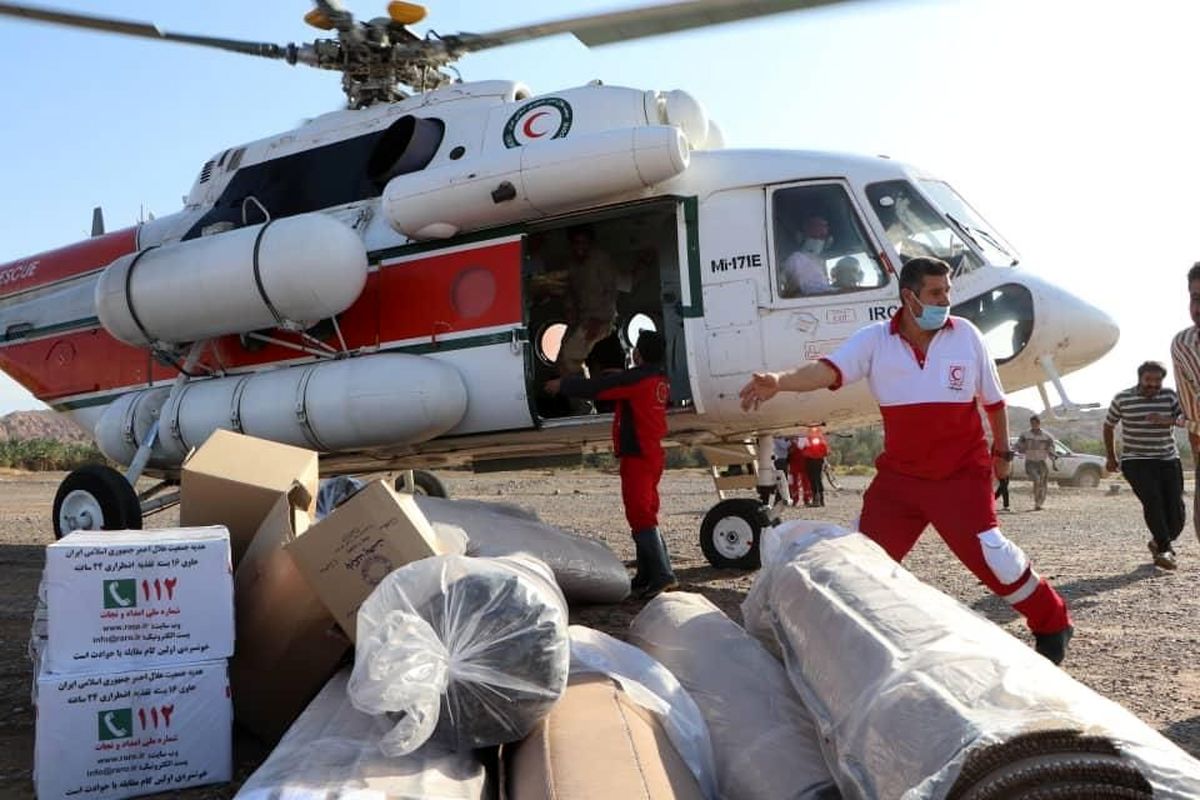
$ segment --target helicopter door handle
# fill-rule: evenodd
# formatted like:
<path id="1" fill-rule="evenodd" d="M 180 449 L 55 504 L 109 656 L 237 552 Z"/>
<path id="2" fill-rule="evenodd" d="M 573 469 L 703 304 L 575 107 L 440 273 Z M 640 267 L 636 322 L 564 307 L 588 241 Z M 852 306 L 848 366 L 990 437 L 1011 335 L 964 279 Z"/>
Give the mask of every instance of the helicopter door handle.
<path id="1" fill-rule="evenodd" d="M 253 195 L 249 195 L 243 199 L 242 206 L 242 226 L 249 225 L 247 216 L 248 204 L 252 204 L 257 207 L 264 217 L 264 222 L 271 222 L 271 216 L 263 204 Z"/>

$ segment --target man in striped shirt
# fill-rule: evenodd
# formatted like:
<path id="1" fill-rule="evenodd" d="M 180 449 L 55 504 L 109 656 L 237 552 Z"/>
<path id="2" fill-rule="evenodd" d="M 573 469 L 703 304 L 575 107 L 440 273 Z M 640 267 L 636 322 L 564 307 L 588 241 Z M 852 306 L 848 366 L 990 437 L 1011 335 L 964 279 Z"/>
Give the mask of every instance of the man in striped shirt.
<path id="1" fill-rule="evenodd" d="M 1176 393 L 1162 386 L 1167 369 L 1159 362 L 1147 361 L 1138 367 L 1138 385 L 1117 394 L 1111 402 L 1103 429 L 1108 471 L 1117 471 L 1118 465 L 1114 445 L 1114 431 L 1117 424 L 1122 425 L 1122 442 L 1120 468 L 1143 506 L 1144 518 L 1153 538 L 1148 543 L 1155 564 L 1164 569 L 1175 569 L 1176 560 L 1172 544 L 1182 530 L 1185 519 L 1185 509 L 1182 498 L 1183 478 L 1179 455 L 1173 436 L 1175 422 L 1184 415 Z"/>
<path id="2" fill-rule="evenodd" d="M 1200 487 L 1200 261 L 1192 266 L 1187 275 L 1189 298 L 1189 312 L 1194 325 L 1177 333 L 1172 342 L 1171 351 L 1176 377 L 1175 381 L 1184 415 L 1181 423 L 1186 429 L 1193 456 L 1193 464 Z M 1200 490 L 1194 493 L 1193 518 L 1196 534 L 1200 537 Z"/>

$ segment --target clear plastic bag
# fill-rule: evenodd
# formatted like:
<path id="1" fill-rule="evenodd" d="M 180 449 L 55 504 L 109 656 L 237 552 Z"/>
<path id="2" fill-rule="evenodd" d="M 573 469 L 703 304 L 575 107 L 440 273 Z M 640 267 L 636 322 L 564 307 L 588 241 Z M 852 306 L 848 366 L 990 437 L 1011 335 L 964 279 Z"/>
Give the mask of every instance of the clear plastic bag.
<path id="1" fill-rule="evenodd" d="M 547 566 L 529 557 L 487 559 L 443 555 L 414 562 L 389 574 L 359 608 L 355 665 L 348 689 L 353 706 L 368 714 L 394 714 L 395 726 L 381 739 L 381 748 L 389 755 L 406 755 L 431 739 L 458 749 L 485 747 L 523 738 L 563 693 L 570 663 L 566 604 Z"/>
<path id="2" fill-rule="evenodd" d="M 390 758 L 381 753 L 378 743 L 389 728 L 386 718 L 366 715 L 351 706 L 345 693 L 350 672 L 347 668 L 333 677 L 295 722 L 267 760 L 246 780 L 235 797 L 239 800 L 485 800 L 493 795 L 484 766 L 473 752 L 456 753 L 432 744 L 402 758 Z"/>

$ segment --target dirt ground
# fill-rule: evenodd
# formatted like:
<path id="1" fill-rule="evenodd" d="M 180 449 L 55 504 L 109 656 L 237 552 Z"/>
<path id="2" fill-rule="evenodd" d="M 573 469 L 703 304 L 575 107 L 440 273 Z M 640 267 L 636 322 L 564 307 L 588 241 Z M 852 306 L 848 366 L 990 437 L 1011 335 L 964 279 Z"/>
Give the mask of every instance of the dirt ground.
<path id="1" fill-rule="evenodd" d="M 1168 574 L 1150 565 L 1140 507 L 1126 485 L 1110 494 L 1111 480 L 1094 489 L 1051 489 L 1046 510 L 1033 513 L 1029 483 L 1012 483 L 1013 512 L 1000 518 L 1005 532 L 1025 549 L 1038 569 L 1069 599 L 1077 630 L 1064 668 L 1076 679 L 1125 706 L 1194 756 L 1200 756 L 1200 552 L 1190 521 L 1178 544 L 1179 570 Z M 25 651 L 45 544 L 52 542 L 51 503 L 62 474 L 0 474 L 0 676 L 0 710 L 7 709 L 0 724 L 0 798 L 33 798 L 34 713 L 30 703 L 31 670 Z M 621 515 L 617 475 L 583 469 L 474 475 L 450 472 L 442 475 L 453 496 L 514 502 L 536 510 L 548 522 L 606 541 L 622 559 L 632 559 L 632 546 Z M 740 622 L 740 604 L 755 575 L 720 571 L 708 567 L 697 544 L 700 519 L 716 500 L 710 479 L 704 470 L 668 472 L 662 483 L 663 525 L 683 588 L 702 593 Z M 1030 638 L 1019 619 L 958 564 L 936 535 L 929 531 L 905 563 L 919 576 L 1025 640 Z M 635 604 L 575 609 L 572 620 L 620 636 L 639 608 Z M 843 491 L 829 495 L 820 518 L 846 524 L 858 513 L 865 478 L 842 478 Z M 239 735 L 234 743 L 239 783 L 267 753 L 249 737 Z M 175 793 L 170 797 L 204 800 L 233 797 L 237 784 Z M 174 522 L 172 511 L 149 519 L 146 526 L 166 527 Z M 786 519 L 811 509 L 785 511 Z"/>

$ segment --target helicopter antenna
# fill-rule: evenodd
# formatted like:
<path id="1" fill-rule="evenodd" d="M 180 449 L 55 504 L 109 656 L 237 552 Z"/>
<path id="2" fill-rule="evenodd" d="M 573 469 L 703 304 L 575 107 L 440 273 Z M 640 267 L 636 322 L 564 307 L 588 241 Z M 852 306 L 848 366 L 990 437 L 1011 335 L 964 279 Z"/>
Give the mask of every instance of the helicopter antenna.
<path id="1" fill-rule="evenodd" d="M 521 26 L 481 34 L 471 33 L 440 35 L 431 30 L 422 38 L 409 29 L 426 17 L 426 9 L 418 4 L 393 0 L 386 5 L 387 16 L 360 22 L 336 0 L 314 0 L 316 6 L 303 17 L 311 27 L 337 34 L 335 38 L 318 39 L 310 43 L 285 45 L 167 32 L 151 24 L 0 1 L 0 14 L 30 21 L 204 47 L 284 61 L 342 73 L 342 86 L 349 108 L 362 108 L 377 102 L 390 102 L 406 97 L 405 86 L 422 90 L 440 88 L 453 80 L 444 69 L 465 54 L 554 35 L 571 34 L 586 46 L 598 46 L 797 10 L 839 4 L 849 0 L 689 0 Z"/>

